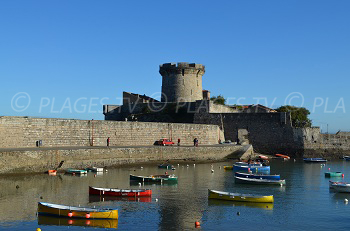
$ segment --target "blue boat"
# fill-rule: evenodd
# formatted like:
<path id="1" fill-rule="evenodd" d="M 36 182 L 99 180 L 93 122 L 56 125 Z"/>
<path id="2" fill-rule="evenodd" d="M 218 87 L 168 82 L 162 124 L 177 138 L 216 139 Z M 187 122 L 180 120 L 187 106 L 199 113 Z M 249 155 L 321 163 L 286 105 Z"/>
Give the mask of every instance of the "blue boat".
<path id="1" fill-rule="evenodd" d="M 175 170 L 175 167 L 173 165 L 169 164 L 162 164 L 158 165 L 158 168 L 162 168 Z"/>
<path id="2" fill-rule="evenodd" d="M 250 171 L 254 173 L 265 173 L 269 174 L 270 172 L 270 166 L 259 166 L 248 164 L 244 165 L 240 165 L 234 164 L 233 166 L 233 170 L 236 172 L 248 172 Z"/>
<path id="3" fill-rule="evenodd" d="M 304 160 L 303 158 L 304 162 L 310 163 L 314 163 L 327 162 L 327 160 L 322 158 L 304 158 Z"/>
<path id="4" fill-rule="evenodd" d="M 237 172 L 236 171 L 235 176 L 243 178 L 261 179 L 276 180 L 280 180 L 280 175 L 269 175 L 259 174 L 255 174 L 243 173 Z"/>

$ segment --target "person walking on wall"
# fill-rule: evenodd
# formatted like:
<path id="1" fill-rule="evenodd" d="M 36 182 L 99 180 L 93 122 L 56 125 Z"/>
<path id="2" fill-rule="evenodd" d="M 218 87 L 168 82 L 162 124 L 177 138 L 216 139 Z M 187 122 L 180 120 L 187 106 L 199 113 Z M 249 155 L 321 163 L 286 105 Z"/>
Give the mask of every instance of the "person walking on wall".
<path id="1" fill-rule="evenodd" d="M 199 140 L 196 138 L 196 147 L 198 147 Z"/>
<path id="2" fill-rule="evenodd" d="M 194 146 L 196 146 L 196 142 L 197 138 L 194 138 L 193 142 L 194 144 Z"/>
<path id="3" fill-rule="evenodd" d="M 109 147 L 110 143 L 110 137 L 108 137 L 107 140 L 107 147 Z"/>
<path id="4" fill-rule="evenodd" d="M 180 138 L 178 138 L 178 142 L 177 145 L 180 146 Z"/>

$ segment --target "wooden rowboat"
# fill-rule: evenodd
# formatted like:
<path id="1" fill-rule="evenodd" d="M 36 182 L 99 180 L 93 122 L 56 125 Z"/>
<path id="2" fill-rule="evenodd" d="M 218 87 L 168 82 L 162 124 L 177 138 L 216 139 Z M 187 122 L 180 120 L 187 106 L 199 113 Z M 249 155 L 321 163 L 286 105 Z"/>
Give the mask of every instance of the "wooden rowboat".
<path id="1" fill-rule="evenodd" d="M 130 174 L 130 181 L 147 182 L 164 183 L 176 183 L 178 178 L 173 174 L 171 175 L 166 175 L 168 174 L 163 175 L 159 175 L 143 176 L 138 176 Z"/>
<path id="2" fill-rule="evenodd" d="M 342 177 L 343 173 L 342 175 L 342 172 L 325 172 L 325 177 Z"/>
<path id="3" fill-rule="evenodd" d="M 43 215 L 47 215 L 63 217 L 79 218 L 90 219 L 118 219 L 118 210 L 106 209 L 85 208 L 54 204 L 42 202 L 38 202 L 38 214 Z"/>
<path id="4" fill-rule="evenodd" d="M 48 170 L 48 175 L 55 176 L 57 175 L 57 170 Z"/>
<path id="5" fill-rule="evenodd" d="M 248 202 L 263 203 L 272 203 L 274 202 L 274 198 L 273 195 L 266 196 L 249 194 L 245 194 L 235 193 L 225 192 L 221 191 L 213 190 L 208 189 L 208 198 L 211 199 L 229 200 L 234 201 Z"/>
<path id="6" fill-rule="evenodd" d="M 139 197 L 148 196 L 148 197 L 152 195 L 152 190 L 150 189 L 125 189 L 107 188 L 103 188 L 93 187 L 89 186 L 89 194 L 94 195 L 112 196 L 125 197 Z"/>
<path id="7" fill-rule="evenodd" d="M 234 164 L 233 166 L 233 170 L 236 172 L 248 172 L 250 171 L 256 173 L 260 172 L 266 173 L 270 173 L 270 166 L 258 166 L 250 164 L 244 165 L 238 165 Z"/>
<path id="8" fill-rule="evenodd" d="M 350 193 L 350 183 L 342 182 L 331 182 L 330 180 L 330 188 L 334 190 L 335 192 Z"/>
<path id="9" fill-rule="evenodd" d="M 38 225 L 42 225 L 63 226 L 78 226 L 91 227 L 106 228 L 110 228 L 117 229 L 118 227 L 118 220 L 116 219 L 75 219 L 63 217 L 57 217 L 40 215 L 38 217 Z"/>
<path id="10" fill-rule="evenodd" d="M 253 174 L 238 172 L 237 173 L 236 171 L 235 176 L 240 177 L 246 178 L 261 179 L 280 180 L 280 175 L 271 175 L 257 174 Z"/>
<path id="11" fill-rule="evenodd" d="M 239 177 L 235 176 L 235 182 L 238 183 L 256 184 L 273 185 L 278 185 L 282 186 L 286 184 L 285 180 L 281 180 L 257 179 L 247 178 Z"/>

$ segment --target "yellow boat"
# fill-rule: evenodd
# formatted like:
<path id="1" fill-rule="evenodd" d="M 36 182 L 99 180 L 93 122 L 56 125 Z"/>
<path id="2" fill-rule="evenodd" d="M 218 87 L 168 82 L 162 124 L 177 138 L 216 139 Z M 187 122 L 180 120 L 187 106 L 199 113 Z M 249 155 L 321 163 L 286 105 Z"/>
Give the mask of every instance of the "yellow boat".
<path id="1" fill-rule="evenodd" d="M 208 198 L 210 199 L 214 199 L 229 200 L 234 201 L 262 203 L 273 203 L 274 201 L 273 195 L 265 196 L 259 195 L 247 194 L 233 193 L 220 191 L 212 190 L 208 189 Z"/>
<path id="2" fill-rule="evenodd" d="M 38 202 L 38 214 L 43 215 L 47 215 L 65 217 L 75 218 L 96 219 L 118 219 L 118 210 L 106 209 L 86 208 L 61 205 L 42 202 Z"/>
<path id="3" fill-rule="evenodd" d="M 74 219 L 66 217 L 59 217 L 47 216 L 39 215 L 38 218 L 38 225 L 43 225 L 64 226 L 78 226 L 91 227 L 106 228 L 110 228 L 117 229 L 118 227 L 118 220 L 116 219 Z"/>
<path id="4" fill-rule="evenodd" d="M 233 170 L 233 166 L 232 165 L 230 166 L 224 166 L 224 169 L 227 170 Z"/>

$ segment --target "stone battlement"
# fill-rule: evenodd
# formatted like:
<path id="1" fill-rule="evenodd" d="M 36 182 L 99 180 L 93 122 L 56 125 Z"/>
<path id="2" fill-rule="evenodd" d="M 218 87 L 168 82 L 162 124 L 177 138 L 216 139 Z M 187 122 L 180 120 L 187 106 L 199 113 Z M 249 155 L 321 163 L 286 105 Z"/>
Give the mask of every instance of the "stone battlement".
<path id="1" fill-rule="evenodd" d="M 176 63 L 165 63 L 160 65 L 160 72 L 161 70 L 182 69 L 198 69 L 203 71 L 204 73 L 205 69 L 205 66 L 201 64 L 190 63 L 186 62 L 180 62 Z"/>

